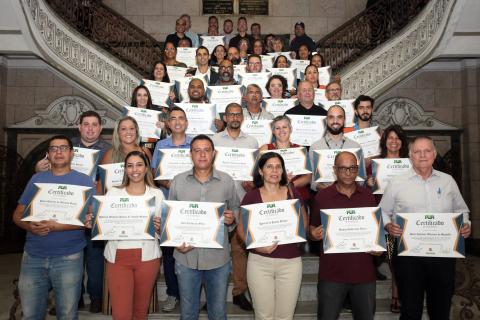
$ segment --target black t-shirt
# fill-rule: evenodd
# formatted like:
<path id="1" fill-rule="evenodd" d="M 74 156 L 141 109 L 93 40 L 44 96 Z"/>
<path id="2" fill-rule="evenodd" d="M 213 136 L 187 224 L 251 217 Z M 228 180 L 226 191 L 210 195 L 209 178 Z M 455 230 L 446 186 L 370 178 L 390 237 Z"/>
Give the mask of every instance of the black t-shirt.
<path id="1" fill-rule="evenodd" d="M 325 116 L 327 115 L 327 111 L 321 107 L 319 106 L 314 104 L 310 109 L 304 108 L 301 104 L 297 104 L 296 106 L 290 109 L 285 112 L 285 115 L 291 114 L 296 115 L 304 115 L 321 116 Z"/>

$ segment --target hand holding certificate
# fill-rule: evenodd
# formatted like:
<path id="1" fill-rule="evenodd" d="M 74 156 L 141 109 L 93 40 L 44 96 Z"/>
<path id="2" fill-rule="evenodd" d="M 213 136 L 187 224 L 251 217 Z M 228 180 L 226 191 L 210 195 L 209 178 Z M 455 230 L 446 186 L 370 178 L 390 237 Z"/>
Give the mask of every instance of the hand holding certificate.
<path id="1" fill-rule="evenodd" d="M 190 150 L 181 148 L 175 148 L 173 149 L 159 149 L 158 154 L 159 164 L 156 170 L 155 176 L 155 180 L 171 180 L 179 173 L 189 170 L 193 167 L 192 161 L 190 155 Z"/>
<path id="2" fill-rule="evenodd" d="M 365 163 L 362 151 L 358 148 L 346 148 L 344 149 L 322 149 L 313 151 L 313 171 L 315 182 L 332 182 L 336 181 L 335 175 L 333 169 L 335 157 L 339 152 L 347 151 L 352 153 L 357 157 L 358 173 L 355 181 L 363 181 L 366 177 Z"/>
<path id="3" fill-rule="evenodd" d="M 284 161 L 286 169 L 288 174 L 294 175 L 311 174 L 311 167 L 308 155 L 305 147 L 299 147 L 297 148 L 278 149 L 266 150 L 261 153 L 272 152 L 277 153 L 281 155 Z"/>
<path id="4" fill-rule="evenodd" d="M 404 230 L 399 242 L 398 253 L 399 256 L 447 257 L 454 258 L 465 258 L 465 246 L 464 239 L 459 232 L 463 224 L 463 213 L 397 213 L 397 223 Z"/>
<path id="5" fill-rule="evenodd" d="M 224 172 L 230 175 L 235 181 L 253 181 L 253 172 L 258 151 L 257 149 L 241 148 L 215 147 L 216 153 L 214 165 L 216 169 Z"/>
<path id="6" fill-rule="evenodd" d="M 161 111 L 159 111 L 127 106 L 124 107 L 125 115 L 130 116 L 135 119 L 138 124 L 141 137 L 146 138 L 152 138 L 159 139 L 161 134 L 161 128 L 157 128 L 157 124 L 160 120 Z"/>
<path id="7" fill-rule="evenodd" d="M 154 228 L 153 217 L 155 213 L 155 196 L 94 196 L 93 207 L 93 217 L 92 240 L 124 240 L 147 239 L 154 239 L 155 232 Z"/>
<path id="8" fill-rule="evenodd" d="M 381 217 L 381 209 L 377 207 L 364 207 L 362 208 L 330 209 L 322 209 L 320 212 L 322 224 L 324 228 L 324 235 L 323 246 L 325 254 L 336 253 L 352 253 L 376 251 L 386 251 L 385 246 L 385 236 L 383 223 Z"/>
<path id="9" fill-rule="evenodd" d="M 380 155 L 380 136 L 381 138 L 380 130 L 378 126 L 376 126 L 367 128 L 353 131 L 343 134 L 348 138 L 355 141 L 361 145 L 363 152 L 365 158 L 368 158 Z"/>
<path id="10" fill-rule="evenodd" d="M 88 204 L 92 191 L 91 187 L 63 184 L 41 183 L 35 183 L 36 190 L 30 202 L 26 207 L 22 217 L 22 221 L 37 221 L 51 220 L 62 224 L 77 225 L 83 227 L 85 218 L 88 208 Z"/>
<path id="11" fill-rule="evenodd" d="M 206 202 L 172 201 L 164 201 L 162 210 L 161 227 L 160 245 L 165 246 L 178 247 L 184 244 L 192 247 L 209 248 L 223 248 L 224 232 L 224 218 L 223 214 L 225 209 L 224 203 Z"/>
<path id="12" fill-rule="evenodd" d="M 97 166 L 99 161 L 100 151 L 98 150 L 86 148 L 74 147 L 74 156 L 71 163 L 71 167 L 72 169 L 90 176 L 92 180 L 96 180 Z"/>
<path id="13" fill-rule="evenodd" d="M 115 163 L 109 164 L 99 165 L 99 173 L 102 193 L 104 194 L 115 186 L 121 185 L 124 175 L 124 163 L 122 162 L 120 163 Z"/>
<path id="14" fill-rule="evenodd" d="M 373 188 L 373 194 L 383 194 L 385 189 L 389 182 L 394 176 L 401 175 L 411 170 L 411 162 L 409 158 L 387 158 L 383 159 L 372 159 L 372 174 L 375 181 Z"/>
<path id="15" fill-rule="evenodd" d="M 270 246 L 275 243 L 281 244 L 297 243 L 306 241 L 304 223 L 300 201 L 297 199 L 263 203 L 242 206 L 242 219 L 244 227 L 245 236 L 247 249 Z"/>

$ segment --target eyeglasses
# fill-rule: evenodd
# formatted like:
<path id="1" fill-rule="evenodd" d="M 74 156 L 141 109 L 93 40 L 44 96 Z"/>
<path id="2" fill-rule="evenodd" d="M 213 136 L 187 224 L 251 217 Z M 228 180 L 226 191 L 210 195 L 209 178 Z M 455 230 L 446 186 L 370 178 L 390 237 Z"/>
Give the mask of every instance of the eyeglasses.
<path id="1" fill-rule="evenodd" d="M 242 117 L 243 115 L 243 113 L 226 113 L 226 116 L 233 117 L 231 118 L 236 117 Z"/>
<path id="2" fill-rule="evenodd" d="M 69 145 L 62 145 L 58 146 L 50 146 L 48 147 L 48 151 L 53 153 L 57 153 L 58 151 L 65 152 L 71 149 Z"/>
<path id="3" fill-rule="evenodd" d="M 325 91 L 330 92 L 339 92 L 342 90 L 339 88 L 335 88 L 337 89 L 328 89 Z"/>
<path id="4" fill-rule="evenodd" d="M 233 70 L 233 66 L 220 66 L 219 69 L 229 69 Z"/>
<path id="5" fill-rule="evenodd" d="M 335 166 L 335 167 L 338 171 L 342 173 L 346 173 L 348 171 L 350 173 L 357 173 L 359 168 L 358 166 L 345 167 L 341 166 Z"/>

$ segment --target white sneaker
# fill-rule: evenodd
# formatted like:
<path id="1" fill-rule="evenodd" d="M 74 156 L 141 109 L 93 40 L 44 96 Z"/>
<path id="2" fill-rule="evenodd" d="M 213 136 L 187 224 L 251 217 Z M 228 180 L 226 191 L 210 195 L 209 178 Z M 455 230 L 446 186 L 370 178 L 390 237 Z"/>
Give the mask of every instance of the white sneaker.
<path id="1" fill-rule="evenodd" d="M 162 307 L 162 311 L 166 312 L 170 312 L 174 310 L 178 301 L 178 299 L 174 296 L 168 296 L 166 301 L 165 302 Z"/>

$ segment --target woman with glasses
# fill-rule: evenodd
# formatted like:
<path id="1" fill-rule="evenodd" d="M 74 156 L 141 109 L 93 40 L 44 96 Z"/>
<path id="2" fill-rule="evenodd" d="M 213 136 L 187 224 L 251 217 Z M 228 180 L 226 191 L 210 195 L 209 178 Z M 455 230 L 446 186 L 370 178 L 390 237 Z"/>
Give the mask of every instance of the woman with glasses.
<path id="1" fill-rule="evenodd" d="M 173 42 L 166 42 L 164 46 L 164 61 L 166 66 L 173 66 L 182 67 L 186 68 L 187 67 L 185 63 L 180 62 L 176 60 L 177 50 Z"/>

